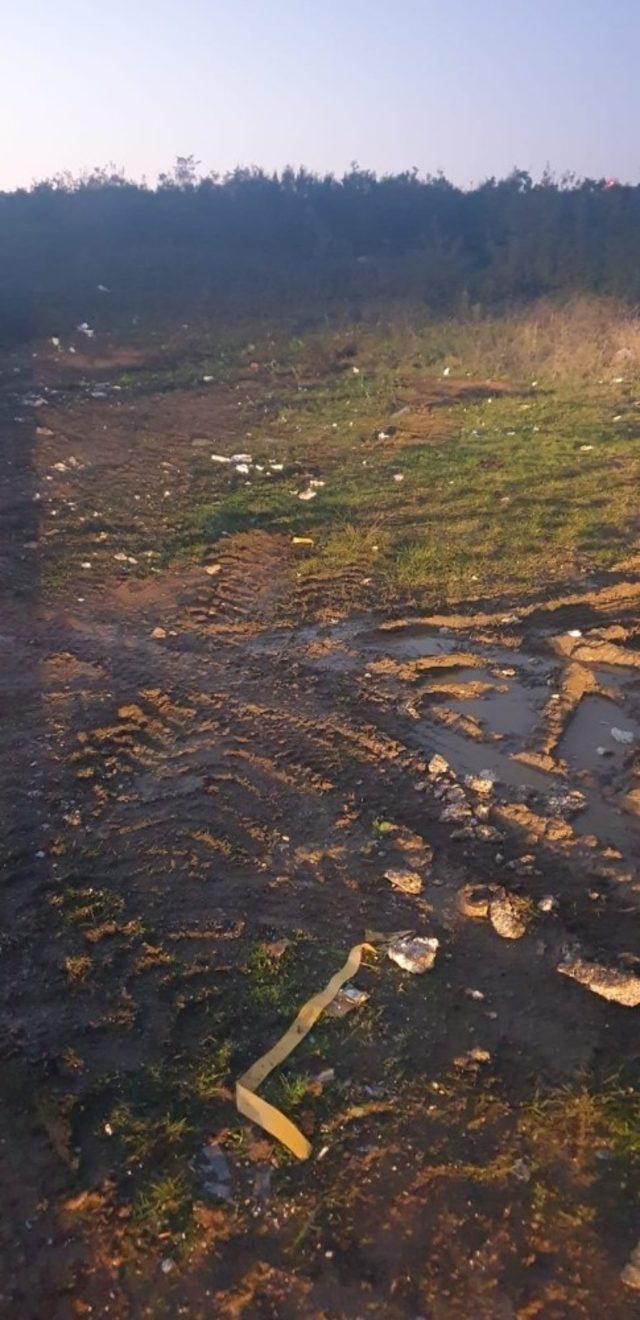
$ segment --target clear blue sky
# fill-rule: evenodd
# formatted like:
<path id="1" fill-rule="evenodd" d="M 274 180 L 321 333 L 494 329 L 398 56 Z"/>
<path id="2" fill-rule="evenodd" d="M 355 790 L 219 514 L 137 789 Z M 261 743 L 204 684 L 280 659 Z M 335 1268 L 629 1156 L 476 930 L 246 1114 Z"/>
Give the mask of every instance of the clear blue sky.
<path id="1" fill-rule="evenodd" d="M 463 185 L 520 166 L 538 175 L 548 161 L 553 170 L 640 180 L 640 0 L 15 0 L 7 1 L 0 34 L 0 188 L 29 184 L 32 179 L 113 161 L 134 176 L 153 179 L 179 155 L 195 154 L 206 170 L 224 171 L 239 163 L 275 167 L 303 163 L 316 170 L 342 172 L 352 160 L 382 172 L 417 166 L 420 172 L 441 170 Z"/>

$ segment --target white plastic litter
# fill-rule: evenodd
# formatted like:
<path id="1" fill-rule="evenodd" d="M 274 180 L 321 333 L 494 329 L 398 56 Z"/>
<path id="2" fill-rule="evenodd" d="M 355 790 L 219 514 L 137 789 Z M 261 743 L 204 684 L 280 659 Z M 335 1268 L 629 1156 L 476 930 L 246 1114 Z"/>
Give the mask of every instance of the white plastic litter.
<path id="1" fill-rule="evenodd" d="M 435 963 L 439 942 L 435 937 L 409 937 L 399 938 L 389 945 L 387 952 L 389 958 L 404 970 L 414 974 L 421 974 L 432 969 Z"/>

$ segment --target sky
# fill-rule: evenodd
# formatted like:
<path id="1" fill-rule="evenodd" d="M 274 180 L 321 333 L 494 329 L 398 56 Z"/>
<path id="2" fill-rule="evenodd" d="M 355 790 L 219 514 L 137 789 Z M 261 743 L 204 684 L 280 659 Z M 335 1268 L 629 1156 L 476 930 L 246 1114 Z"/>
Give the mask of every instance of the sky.
<path id="1" fill-rule="evenodd" d="M 640 0 L 104 0 L 20 0 L 5 7 L 0 40 L 0 188 L 8 189 L 60 173 L 114 163 L 132 177 L 153 181 L 181 155 L 195 155 L 203 173 L 256 164 L 270 170 L 290 164 L 341 174 L 353 161 L 382 173 L 416 167 L 421 174 L 440 170 L 464 187 L 519 166 L 538 176 L 548 164 L 554 172 L 640 181 Z"/>

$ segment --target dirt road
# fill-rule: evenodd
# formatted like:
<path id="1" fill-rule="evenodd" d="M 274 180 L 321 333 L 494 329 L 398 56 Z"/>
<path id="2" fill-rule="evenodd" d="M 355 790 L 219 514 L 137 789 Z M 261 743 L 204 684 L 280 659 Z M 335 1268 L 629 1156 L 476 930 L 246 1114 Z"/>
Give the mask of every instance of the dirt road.
<path id="1" fill-rule="evenodd" d="M 2 587 L 2 952 L 0 1028 L 3 1073 L 1 1281 L 3 1312 L 14 1317 L 120 1316 L 515 1317 L 634 1316 L 639 1295 L 619 1278 L 640 1235 L 636 1203 L 640 1166 L 637 1015 L 557 971 L 579 953 L 633 979 L 638 958 L 639 579 L 625 570 L 544 601 L 486 602 L 472 614 L 411 616 L 377 608 L 364 582 L 358 611 L 341 609 L 345 586 L 295 577 L 300 550 L 287 535 L 247 532 L 212 541 L 195 564 L 166 559 L 162 549 L 199 479 L 197 439 L 206 408 L 198 391 L 103 399 L 106 365 L 88 363 L 84 386 L 70 385 L 46 356 L 42 365 L 10 361 L 4 375 L 0 485 Z M 234 1111 L 232 1082 L 275 1038 L 366 932 L 377 932 L 379 953 L 357 977 L 370 1000 L 343 1020 L 322 1022 L 267 1093 L 301 1125 L 313 1143 L 312 1160 L 298 1165 Z M 434 972 L 413 977 L 386 959 L 382 937 L 400 930 L 438 937 Z M 226 386 L 216 398 L 224 443 L 238 450 L 261 386 L 244 379 L 241 406 Z M 511 900 L 522 921 L 521 938 L 503 938 L 489 906 Z M 418 875 L 418 892 L 398 893 L 386 872 Z M 472 916 L 469 885 L 486 887 Z"/>

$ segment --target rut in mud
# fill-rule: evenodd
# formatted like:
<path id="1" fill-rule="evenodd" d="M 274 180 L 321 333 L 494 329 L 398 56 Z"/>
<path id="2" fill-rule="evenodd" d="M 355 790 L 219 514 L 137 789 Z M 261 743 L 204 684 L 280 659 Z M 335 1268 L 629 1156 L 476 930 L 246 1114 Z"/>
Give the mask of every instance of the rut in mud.
<path id="1" fill-rule="evenodd" d="M 627 1100 L 625 1067 L 637 1059 L 635 1015 L 557 973 L 571 950 L 632 973 L 637 962 L 640 694 L 639 584 L 631 575 L 507 612 L 397 619 L 374 609 L 330 617 L 345 584 L 296 578 L 291 538 L 244 532 L 211 543 L 201 563 L 115 584 L 106 572 L 52 603 L 38 576 L 33 494 L 40 488 L 19 432 L 6 421 L 11 453 L 1 497 L 11 530 L 2 549 L 16 585 L 3 617 L 3 983 L 0 1034 L 5 1071 L 3 1301 L 11 1315 L 150 1314 L 297 1316 L 592 1316 L 605 1301 L 612 1316 L 632 1317 L 633 1304 L 619 1277 L 639 1234 L 631 1216 L 633 1178 L 620 1170 L 633 1144 L 611 1117 Z M 435 971 L 424 978 L 406 976 L 382 956 L 358 976 L 370 995 L 366 1008 L 315 1032 L 272 1097 L 295 1114 L 313 1144 L 313 1161 L 295 1166 L 235 1113 L 231 1085 L 366 933 L 404 930 L 440 939 Z M 523 938 L 503 940 L 489 919 L 470 915 L 460 897 L 481 883 L 525 913 Z M 202 1150 L 213 1150 L 225 1174 L 208 1193 Z M 402 894 L 384 875 L 409 871 L 423 883 Z M 165 478 L 136 459 L 141 493 Z M 324 622 L 298 622 L 321 608 Z"/>

